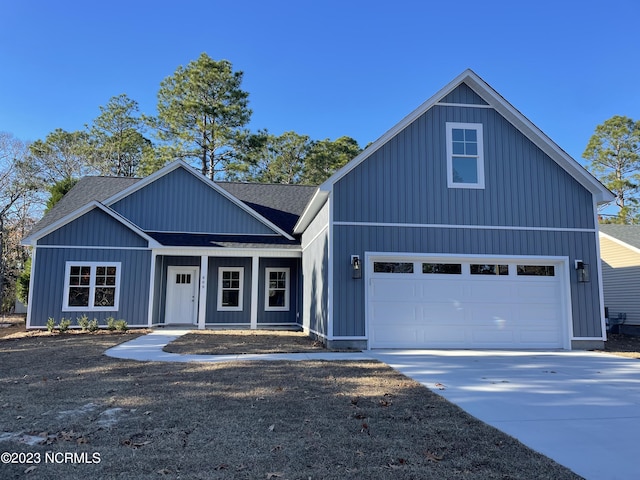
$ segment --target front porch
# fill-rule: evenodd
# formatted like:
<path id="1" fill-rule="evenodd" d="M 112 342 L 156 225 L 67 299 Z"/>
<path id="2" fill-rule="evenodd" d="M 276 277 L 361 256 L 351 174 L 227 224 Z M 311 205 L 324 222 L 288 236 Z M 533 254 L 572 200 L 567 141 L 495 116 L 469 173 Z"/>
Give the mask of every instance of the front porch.
<path id="1" fill-rule="evenodd" d="M 202 330 L 208 328 L 241 328 L 248 329 L 271 328 L 299 328 L 302 295 L 300 278 L 301 264 L 301 252 L 290 249 L 251 251 L 242 249 L 219 251 L 201 251 L 195 252 L 191 249 L 166 249 L 153 253 L 150 303 L 148 325 L 152 327 L 167 326 L 193 327 Z"/>

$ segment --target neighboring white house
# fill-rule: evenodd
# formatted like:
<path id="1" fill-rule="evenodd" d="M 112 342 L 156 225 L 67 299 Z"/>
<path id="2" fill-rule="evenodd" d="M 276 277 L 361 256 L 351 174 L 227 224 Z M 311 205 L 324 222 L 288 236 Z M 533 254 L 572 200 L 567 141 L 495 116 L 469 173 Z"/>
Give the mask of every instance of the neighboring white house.
<path id="1" fill-rule="evenodd" d="M 608 310 L 610 319 L 615 321 L 621 313 L 627 319 L 623 320 L 625 326 L 640 326 L 640 225 L 605 225 L 600 225 L 600 247 L 602 263 L 604 303 Z M 623 330 L 628 330 L 624 326 Z"/>

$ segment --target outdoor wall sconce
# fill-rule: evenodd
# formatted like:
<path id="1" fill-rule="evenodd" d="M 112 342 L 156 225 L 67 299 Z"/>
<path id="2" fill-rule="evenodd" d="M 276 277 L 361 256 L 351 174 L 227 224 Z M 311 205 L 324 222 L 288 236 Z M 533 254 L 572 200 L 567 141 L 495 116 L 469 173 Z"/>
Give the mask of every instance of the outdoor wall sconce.
<path id="1" fill-rule="evenodd" d="M 352 255 L 351 258 L 352 274 L 352 278 L 354 279 L 358 279 L 362 278 L 362 272 L 361 263 L 359 255 Z"/>
<path id="2" fill-rule="evenodd" d="M 584 263 L 582 260 L 575 260 L 575 268 L 577 272 L 578 282 L 585 283 L 590 281 L 589 270 L 589 265 Z"/>

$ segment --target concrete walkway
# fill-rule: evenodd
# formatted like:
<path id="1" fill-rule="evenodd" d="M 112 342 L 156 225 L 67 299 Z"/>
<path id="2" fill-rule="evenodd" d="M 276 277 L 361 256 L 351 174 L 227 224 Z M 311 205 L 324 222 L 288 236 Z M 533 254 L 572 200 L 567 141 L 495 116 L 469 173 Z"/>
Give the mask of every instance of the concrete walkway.
<path id="1" fill-rule="evenodd" d="M 105 353 L 109 357 L 142 361 L 180 362 L 196 362 L 217 363 L 242 360 L 265 360 L 278 361 L 285 360 L 292 361 L 315 360 L 372 360 L 370 356 L 360 352 L 320 352 L 277 354 L 245 354 L 223 355 L 190 355 L 164 352 L 163 347 L 180 336 L 189 333 L 189 330 L 181 329 L 172 330 L 164 329 L 150 333 L 108 349 Z"/>
<path id="2" fill-rule="evenodd" d="M 640 442 L 640 361 L 590 352 L 445 351 L 429 351 L 373 350 L 364 352 L 330 352 L 256 355 L 185 355 L 163 352 L 161 348 L 189 330 L 162 330 L 140 337 L 107 350 L 106 354 L 112 357 L 145 361 L 188 362 L 222 362 L 247 360 L 378 360 L 421 383 L 482 421 L 495 427 L 586 478 L 596 480 L 623 480 L 640 478 L 640 459 L 636 457 Z"/>

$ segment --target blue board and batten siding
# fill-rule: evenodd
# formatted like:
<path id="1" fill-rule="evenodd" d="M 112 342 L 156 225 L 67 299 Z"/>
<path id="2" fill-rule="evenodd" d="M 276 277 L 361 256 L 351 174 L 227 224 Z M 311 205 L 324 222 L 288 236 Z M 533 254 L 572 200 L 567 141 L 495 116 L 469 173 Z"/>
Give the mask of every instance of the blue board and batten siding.
<path id="1" fill-rule="evenodd" d="M 30 308 L 30 327 L 44 327 L 49 316 L 58 321 L 63 317 L 71 319 L 75 326 L 77 317 L 86 314 L 90 319 L 97 318 L 103 326 L 107 317 L 126 320 L 129 325 L 136 326 L 147 325 L 150 272 L 151 251 L 147 249 L 147 241 L 99 209 L 96 208 L 38 240 L 32 276 L 32 304 Z M 76 262 L 117 262 L 121 263 L 119 309 L 114 311 L 79 311 L 63 312 L 66 263 L 71 261 Z"/>
<path id="2" fill-rule="evenodd" d="M 64 245 L 134 247 L 147 247 L 149 242 L 99 208 L 94 208 L 78 218 L 38 240 L 38 246 L 51 245 Z"/>
<path id="3" fill-rule="evenodd" d="M 462 105 L 466 104 L 467 105 L 471 104 L 476 105 L 487 105 L 489 104 L 468 86 L 464 83 L 462 83 L 447 95 L 441 99 L 439 103 L 448 103 Z"/>
<path id="4" fill-rule="evenodd" d="M 249 328 L 252 299 L 252 259 L 248 257 L 209 257 L 208 261 L 207 292 L 205 324 L 209 326 L 232 325 L 243 325 Z M 288 325 L 297 323 L 301 293 L 299 282 L 300 259 L 261 258 L 259 262 L 258 281 L 258 326 L 275 325 Z M 167 279 L 167 271 L 170 266 L 189 266 L 200 267 L 201 258 L 194 256 L 163 256 L 159 255 L 156 259 L 153 316 L 153 324 L 165 324 L 165 318 Z M 266 268 L 279 268 L 277 267 L 290 268 L 290 284 L 289 311 L 265 311 L 265 297 L 266 289 L 265 284 Z M 238 267 L 243 268 L 243 281 L 242 286 L 243 298 L 241 311 L 218 310 L 219 276 L 220 268 Z"/>
<path id="5" fill-rule="evenodd" d="M 158 232 L 205 233 L 216 234 L 244 234 L 271 235 L 276 233 L 271 228 L 230 200 L 207 183 L 181 168 L 177 168 L 111 205 L 113 209 L 145 231 Z"/>
<path id="6" fill-rule="evenodd" d="M 574 274 L 570 281 L 574 337 L 601 337 L 594 207 L 592 194 L 497 112 L 491 108 L 481 107 L 435 105 L 396 135 L 335 183 L 332 191 L 333 213 L 333 336 L 365 336 L 365 286 L 363 281 L 351 279 L 350 256 L 358 253 L 364 260 L 364 252 L 399 252 L 436 254 L 538 256 L 566 256 L 569 260 L 580 259 L 591 265 L 591 282 L 578 284 Z M 485 189 L 447 188 L 446 122 L 482 123 L 484 139 Z M 448 103 L 460 101 L 481 105 L 485 103 L 464 84 L 441 101 Z"/>
<path id="7" fill-rule="evenodd" d="M 291 259 L 264 258 L 260 260 L 260 270 L 258 282 L 258 317 L 257 321 L 259 326 L 273 325 L 294 324 L 298 323 L 302 293 L 299 270 L 300 272 L 301 260 L 297 258 Z M 266 309 L 266 297 L 267 293 L 266 286 L 266 268 L 288 268 L 290 273 L 289 284 L 289 309 L 286 311 L 275 311 Z"/>
<path id="8" fill-rule="evenodd" d="M 435 106 L 419 118 L 339 181 L 334 187 L 335 200 L 334 221 L 382 222 L 405 223 L 567 228 L 594 228 L 593 199 L 588 191 L 494 110 L 485 108 L 453 107 Z M 484 131 L 485 189 L 447 188 L 446 133 L 446 122 L 481 123 Z"/>
<path id="9" fill-rule="evenodd" d="M 324 336 L 328 335 L 328 329 L 329 267 L 329 203 L 327 202 L 322 208 L 304 232 L 301 239 L 303 251 L 302 262 L 302 271 L 304 287 L 303 296 L 303 308 L 302 325 L 304 329 Z"/>
<path id="10" fill-rule="evenodd" d="M 248 326 L 250 322 L 251 294 L 251 285 L 252 275 L 250 258 L 209 258 L 206 321 L 207 324 L 245 324 Z M 240 267 L 244 268 L 242 289 L 243 293 L 242 311 L 218 311 L 219 269 L 225 267 Z"/>

